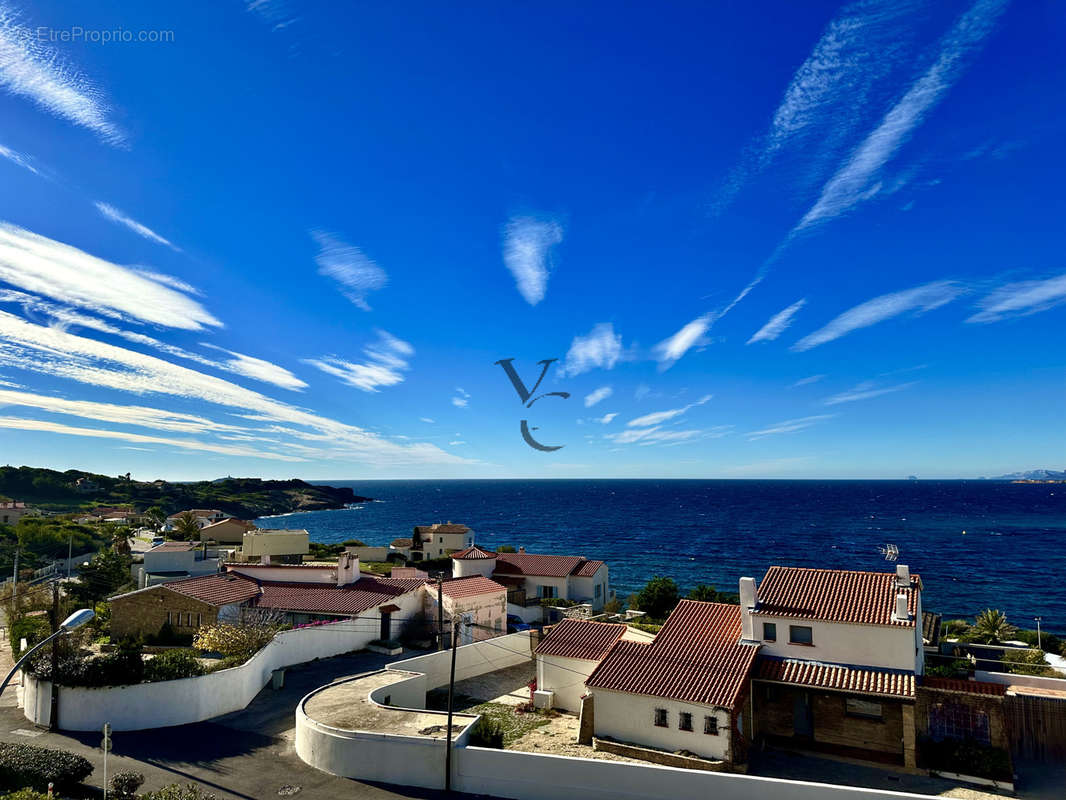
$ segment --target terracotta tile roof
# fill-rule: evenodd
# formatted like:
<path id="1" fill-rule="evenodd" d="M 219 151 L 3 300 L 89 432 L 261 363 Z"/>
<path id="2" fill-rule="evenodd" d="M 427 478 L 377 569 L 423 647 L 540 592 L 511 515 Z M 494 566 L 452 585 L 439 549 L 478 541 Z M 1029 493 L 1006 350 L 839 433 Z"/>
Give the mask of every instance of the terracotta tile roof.
<path id="1" fill-rule="evenodd" d="M 600 661 L 626 631 L 626 624 L 613 624 L 573 619 L 564 619 L 552 628 L 546 637 L 538 645 L 535 652 L 539 655 L 555 656 Z"/>
<path id="2" fill-rule="evenodd" d="M 582 577 L 594 577 L 599 568 L 603 566 L 605 562 L 598 560 L 586 560 L 571 574 Z"/>
<path id="3" fill-rule="evenodd" d="M 478 576 L 467 577 L 443 581 L 442 588 L 443 594 L 453 599 L 457 599 L 485 594 L 503 593 L 507 591 L 506 587 L 486 577 Z M 428 587 L 435 591 L 436 583 L 427 583 Z"/>
<path id="4" fill-rule="evenodd" d="M 929 676 L 922 676 L 921 681 L 921 687 L 934 690 L 972 694 L 998 696 L 1004 696 L 1008 688 L 1007 684 L 1001 684 L 981 681 L 957 679 Z"/>
<path id="5" fill-rule="evenodd" d="M 585 561 L 581 557 L 571 556 L 540 555 L 520 553 L 498 553 L 497 562 L 494 572 L 501 574 L 514 574 L 543 577 L 567 577 Z"/>
<path id="6" fill-rule="evenodd" d="M 398 548 L 409 548 L 413 546 L 413 540 L 409 538 L 396 538 L 391 543 L 391 547 Z"/>
<path id="7" fill-rule="evenodd" d="M 381 605 L 394 598 L 414 590 L 423 585 L 422 580 L 406 580 L 363 576 L 357 582 L 339 587 L 334 584 L 318 583 L 265 581 L 260 583 L 261 593 L 254 603 L 257 607 L 298 612 L 355 615 Z"/>
<path id="8" fill-rule="evenodd" d="M 743 693 L 758 649 L 755 645 L 740 645 L 741 621 L 739 606 L 681 600 L 653 641 L 649 643 L 618 641 L 585 683 L 590 687 L 678 700 L 732 709 Z"/>
<path id="9" fill-rule="evenodd" d="M 497 553 L 483 549 L 475 545 L 465 549 L 457 551 L 451 554 L 451 559 L 468 560 L 484 560 L 497 558 Z"/>
<path id="10" fill-rule="evenodd" d="M 462 524 L 450 523 L 437 523 L 430 525 L 426 525 L 414 526 L 414 532 L 418 534 L 426 533 L 431 534 L 435 533 L 439 534 L 460 533 L 467 533 L 470 529 Z"/>
<path id="11" fill-rule="evenodd" d="M 912 573 L 910 588 L 896 588 L 896 573 L 882 573 L 772 566 L 758 588 L 758 601 L 754 614 L 766 616 L 779 616 L 840 622 L 914 627 L 921 578 Z M 896 593 L 907 593 L 910 620 L 898 620 L 894 618 Z"/>
<path id="12" fill-rule="evenodd" d="M 863 667 L 795 659 L 785 659 L 770 657 L 758 657 L 753 679 L 846 692 L 912 699 L 915 695 L 915 675 L 911 672 Z"/>
<path id="13" fill-rule="evenodd" d="M 233 573 L 222 573 L 169 582 L 164 584 L 166 588 L 215 606 L 245 602 L 259 595 L 259 584 L 253 579 Z"/>
<path id="14" fill-rule="evenodd" d="M 939 644 L 941 633 L 942 616 L 933 612 L 923 611 L 922 617 L 923 627 L 923 641 L 925 645 L 934 646 Z"/>
<path id="15" fill-rule="evenodd" d="M 235 523 L 243 527 L 247 530 L 255 530 L 256 526 L 252 523 L 233 517 L 229 517 L 205 526 L 202 530 L 206 531 L 217 526 L 225 525 L 230 526 Z"/>

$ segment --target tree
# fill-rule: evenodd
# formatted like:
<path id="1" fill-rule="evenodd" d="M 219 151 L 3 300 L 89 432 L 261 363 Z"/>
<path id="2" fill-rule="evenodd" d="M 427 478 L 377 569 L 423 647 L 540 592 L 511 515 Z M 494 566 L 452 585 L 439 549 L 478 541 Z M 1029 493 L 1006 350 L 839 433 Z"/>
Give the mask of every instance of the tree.
<path id="1" fill-rule="evenodd" d="M 699 584 L 688 592 L 687 599 L 705 602 L 719 602 L 719 594 L 713 585 Z"/>
<path id="2" fill-rule="evenodd" d="M 654 576 L 638 594 L 636 598 L 637 608 L 653 619 L 665 619 L 678 603 L 680 599 L 680 594 L 676 583 L 672 578 L 660 576 Z"/>
<path id="3" fill-rule="evenodd" d="M 973 629 L 973 634 L 976 641 L 993 644 L 1004 641 L 1015 635 L 1017 629 L 1008 623 L 1005 613 L 997 609 L 988 608 L 978 614 Z"/>
<path id="4" fill-rule="evenodd" d="M 176 539 L 183 540 L 193 540 L 198 538 L 200 533 L 200 527 L 196 517 L 191 513 L 187 511 L 180 514 L 176 519 L 173 532 Z"/>
<path id="5" fill-rule="evenodd" d="M 120 528 L 114 531 L 111 541 L 111 547 L 114 552 L 123 556 L 129 556 L 131 553 L 131 547 L 129 541 L 128 534 L 125 528 Z"/>
<path id="6" fill-rule="evenodd" d="M 153 527 L 157 529 L 161 528 L 165 522 L 167 515 L 162 506 L 157 505 L 153 505 L 145 511 L 144 515 L 147 522 Z"/>
<path id="7" fill-rule="evenodd" d="M 516 553 L 516 548 L 512 545 L 505 545 L 507 544 L 498 546 L 496 553 Z"/>
<path id="8" fill-rule="evenodd" d="M 104 550 L 85 565 L 81 567 L 78 579 L 70 586 L 70 593 L 78 602 L 91 605 L 112 595 L 117 589 L 131 582 L 130 568 L 132 561 L 129 556 L 122 555 L 112 550 Z"/>

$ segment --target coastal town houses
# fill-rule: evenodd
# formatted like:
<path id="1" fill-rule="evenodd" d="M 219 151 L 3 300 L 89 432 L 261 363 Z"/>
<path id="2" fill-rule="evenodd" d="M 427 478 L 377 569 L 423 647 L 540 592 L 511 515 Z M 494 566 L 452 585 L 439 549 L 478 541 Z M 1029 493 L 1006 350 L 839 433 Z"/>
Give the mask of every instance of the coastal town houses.
<path id="1" fill-rule="evenodd" d="M 256 530 L 255 524 L 233 517 L 228 517 L 201 527 L 200 534 L 201 541 L 214 541 L 220 544 L 242 544 L 244 532 Z"/>
<path id="2" fill-rule="evenodd" d="M 199 528 L 202 529 L 211 524 L 224 519 L 226 515 L 221 511 L 217 509 L 188 509 L 168 516 L 165 521 L 163 527 L 163 531 L 170 531 L 175 529 L 178 521 L 183 515 L 188 514 L 194 518 Z"/>
<path id="3" fill-rule="evenodd" d="M 461 619 L 464 624 L 460 626 L 459 645 L 480 641 L 507 633 L 507 588 L 487 577 L 475 575 L 466 577 L 457 577 L 439 582 L 427 581 L 425 588 L 425 614 L 431 620 L 439 620 L 438 594 L 443 607 L 443 618 L 446 622 Z M 392 574 L 398 577 L 403 574 L 403 570 L 394 569 Z"/>
<path id="4" fill-rule="evenodd" d="M 605 562 L 576 556 L 530 554 L 521 549 L 516 553 L 497 553 L 474 545 L 465 549 L 452 553 L 453 575 L 459 577 L 478 575 L 489 577 L 508 588 L 508 613 L 515 614 L 527 622 L 535 623 L 543 620 L 543 601 L 557 600 L 587 606 L 590 613 L 599 613 L 610 596 L 608 567 Z"/>
<path id="5" fill-rule="evenodd" d="M 421 561 L 442 558 L 453 552 L 471 546 L 474 541 L 474 532 L 465 525 L 452 523 L 448 522 L 414 526 L 412 537 L 394 539 L 389 548 L 392 553 L 400 556 L 409 561 Z"/>
<path id="6" fill-rule="evenodd" d="M 23 516 L 36 516 L 41 515 L 39 511 L 23 502 L 17 501 L 5 501 L 0 503 L 0 524 L 15 525 Z"/>
<path id="7" fill-rule="evenodd" d="M 586 681 L 613 646 L 626 635 L 629 629 L 627 625 L 575 619 L 566 619 L 544 631 L 545 635 L 535 649 L 537 692 L 549 692 L 550 696 L 540 698 L 545 706 L 578 713 L 581 709 L 582 699 L 586 694 Z"/>
<path id="8" fill-rule="evenodd" d="M 215 573 L 219 572 L 223 556 L 217 549 L 208 549 L 206 545 L 192 542 L 166 541 L 144 552 L 142 563 L 134 563 L 130 569 L 138 586 L 144 587 L 179 579 Z"/>

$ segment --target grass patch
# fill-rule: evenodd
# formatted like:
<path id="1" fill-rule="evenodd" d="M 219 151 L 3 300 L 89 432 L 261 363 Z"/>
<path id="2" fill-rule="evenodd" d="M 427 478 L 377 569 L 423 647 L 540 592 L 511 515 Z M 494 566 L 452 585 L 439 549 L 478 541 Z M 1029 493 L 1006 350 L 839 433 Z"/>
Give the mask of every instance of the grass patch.
<path id="1" fill-rule="evenodd" d="M 381 576 L 388 577 L 391 573 L 393 566 L 403 566 L 389 562 L 360 561 L 360 571 L 366 573 L 370 573 Z"/>
<path id="2" fill-rule="evenodd" d="M 549 719 L 534 712 L 518 713 L 514 706 L 499 703 L 487 702 L 463 710 L 467 713 L 482 715 L 489 725 L 503 734 L 503 746 L 506 748 L 537 728 L 549 724 Z"/>

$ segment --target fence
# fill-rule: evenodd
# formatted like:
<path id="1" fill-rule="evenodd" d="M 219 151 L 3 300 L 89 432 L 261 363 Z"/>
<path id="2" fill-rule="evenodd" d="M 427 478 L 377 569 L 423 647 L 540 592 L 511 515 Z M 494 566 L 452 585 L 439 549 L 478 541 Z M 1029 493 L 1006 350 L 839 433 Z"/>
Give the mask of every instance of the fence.
<path id="1" fill-rule="evenodd" d="M 1046 677 L 979 671 L 975 675 L 980 680 L 1023 688 L 1021 692 L 1009 692 L 1005 699 L 1004 708 L 1010 740 L 1012 754 L 1016 757 L 1041 761 L 1066 761 L 1066 680 Z"/>

